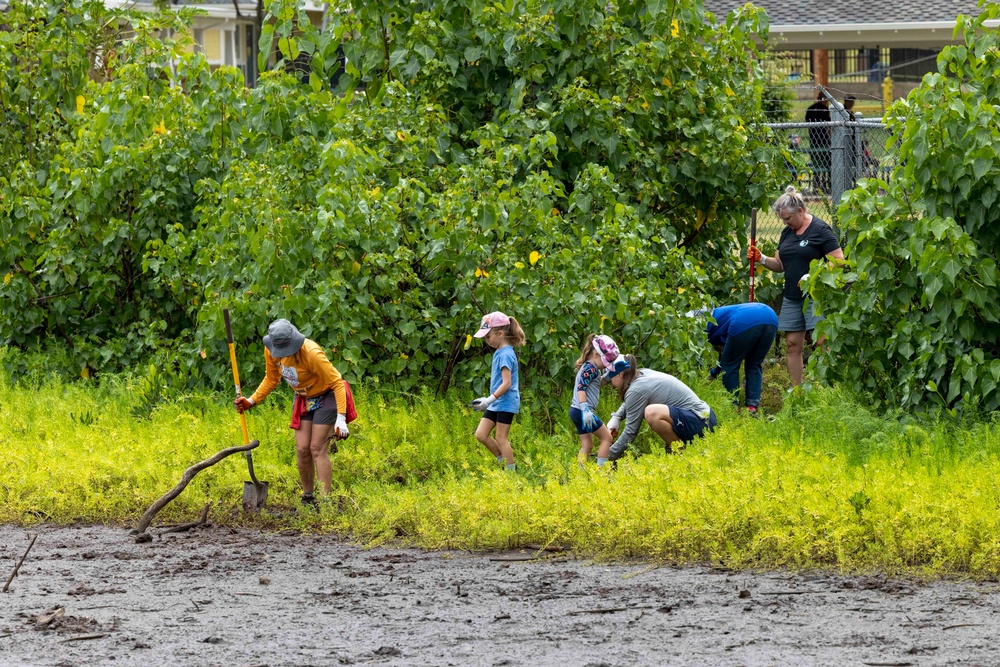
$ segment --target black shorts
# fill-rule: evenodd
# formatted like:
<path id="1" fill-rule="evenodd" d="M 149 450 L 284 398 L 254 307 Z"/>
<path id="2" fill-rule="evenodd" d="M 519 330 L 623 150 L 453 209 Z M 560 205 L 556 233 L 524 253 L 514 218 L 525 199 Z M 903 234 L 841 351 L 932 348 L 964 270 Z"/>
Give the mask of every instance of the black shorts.
<path id="1" fill-rule="evenodd" d="M 515 413 L 511 412 L 486 410 L 483 416 L 484 419 L 488 419 L 498 424 L 512 424 Z"/>
<path id="2" fill-rule="evenodd" d="M 315 424 L 324 425 L 334 424 L 338 415 L 338 410 L 335 396 L 332 389 L 315 397 L 305 399 L 306 403 L 307 411 L 303 412 L 300 418 L 303 421 L 310 421 Z M 309 406 L 314 408 L 308 411 Z"/>

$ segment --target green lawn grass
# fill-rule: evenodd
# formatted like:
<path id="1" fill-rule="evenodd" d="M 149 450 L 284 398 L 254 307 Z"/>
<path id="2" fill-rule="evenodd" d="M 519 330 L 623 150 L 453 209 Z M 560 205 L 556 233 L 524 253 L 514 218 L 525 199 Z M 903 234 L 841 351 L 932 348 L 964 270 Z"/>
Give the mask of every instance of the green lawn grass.
<path id="1" fill-rule="evenodd" d="M 246 466 L 238 455 L 205 471 L 160 515 L 164 521 L 192 520 L 205 503 L 214 501 L 213 522 L 340 532 L 364 543 L 401 543 L 433 548 L 496 549 L 549 543 L 572 547 L 579 554 L 600 559 L 639 556 L 671 562 L 721 562 L 734 567 L 814 567 L 924 574 L 958 573 L 983 578 L 1000 575 L 1000 491 L 994 481 L 1000 474 L 1000 425 L 988 424 L 920 426 L 898 418 L 877 416 L 841 391 L 820 389 L 789 399 L 773 421 L 747 419 L 728 405 L 721 386 L 692 383 L 715 407 L 721 420 L 718 432 L 677 455 L 666 455 L 645 427 L 637 445 L 643 456 L 625 458 L 616 470 L 576 466 L 577 439 L 566 418 L 551 435 L 532 416 L 530 394 L 511 434 L 519 468 L 516 474 L 503 473 L 471 435 L 479 416 L 466 407 L 469 396 L 408 396 L 356 388 L 360 418 L 335 458 L 334 494 L 317 515 L 295 511 L 299 494 L 285 391 L 249 414 L 251 436 L 262 441 L 254 456 L 258 477 L 272 484 L 268 510 L 258 518 L 239 511 Z M 9 523 L 134 522 L 150 503 L 174 485 L 186 467 L 242 440 L 229 396 L 211 394 L 183 396 L 159 403 L 144 419 L 132 414 L 146 403 L 138 381 L 112 376 L 77 384 L 30 378 L 16 384 L 0 375 L 0 521 Z M 599 412 L 604 417 L 618 404 L 609 390 Z M 782 371 L 777 367 L 767 372 L 771 386 Z"/>

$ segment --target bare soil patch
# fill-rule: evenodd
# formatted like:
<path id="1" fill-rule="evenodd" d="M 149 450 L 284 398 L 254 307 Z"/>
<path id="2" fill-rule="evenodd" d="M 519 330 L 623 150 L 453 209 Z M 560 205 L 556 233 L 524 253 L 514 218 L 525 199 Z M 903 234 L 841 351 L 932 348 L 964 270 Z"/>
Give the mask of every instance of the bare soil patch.
<path id="1" fill-rule="evenodd" d="M 533 665 L 849 665 L 1000 665 L 1000 587 L 996 583 L 938 582 L 926 584 L 877 576 L 740 572 L 710 567 L 664 567 L 642 562 L 610 564 L 579 560 L 569 553 L 522 550 L 505 553 L 428 552 L 412 549 L 366 549 L 332 537 L 208 527 L 136 544 L 125 529 L 104 526 L 37 527 L 38 539 L 6 594 L 0 595 L 0 664 L 63 667 L 105 665 L 230 665 Z M 0 577 L 5 581 L 29 543 L 29 529 L 0 525 Z"/>

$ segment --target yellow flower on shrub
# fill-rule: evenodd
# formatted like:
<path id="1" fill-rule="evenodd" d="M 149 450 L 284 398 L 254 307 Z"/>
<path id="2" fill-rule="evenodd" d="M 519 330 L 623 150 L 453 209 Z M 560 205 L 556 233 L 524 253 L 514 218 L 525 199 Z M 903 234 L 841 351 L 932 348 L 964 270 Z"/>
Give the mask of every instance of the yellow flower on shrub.
<path id="1" fill-rule="evenodd" d="M 529 262 L 531 266 L 535 266 L 542 256 L 536 251 L 532 251 L 529 256 Z"/>
<path id="2" fill-rule="evenodd" d="M 672 86 L 672 82 L 671 81 L 668 77 L 664 76 L 662 80 L 662 82 L 663 86 L 668 88 Z"/>
<path id="3" fill-rule="evenodd" d="M 398 140 L 401 142 L 405 142 L 406 138 L 406 134 L 401 131 L 397 131 L 396 135 Z"/>
<path id="4" fill-rule="evenodd" d="M 483 269 L 477 267 L 476 271 L 475 272 L 475 277 L 479 278 L 482 277 L 488 277 L 490 273 Z"/>
<path id="5" fill-rule="evenodd" d="M 165 126 L 165 123 L 162 119 L 158 124 L 154 126 L 153 131 L 157 134 L 162 135 L 167 133 L 167 130 Z"/>
<path id="6" fill-rule="evenodd" d="M 672 37 L 679 37 L 679 23 L 677 19 L 673 19 L 671 23 L 671 33 Z"/>
<path id="7" fill-rule="evenodd" d="M 76 112 L 81 115 L 84 111 L 86 99 L 83 95 L 78 95 L 76 98 Z"/>
<path id="8" fill-rule="evenodd" d="M 463 347 L 463 349 L 468 350 L 473 340 L 473 336 L 471 334 L 467 334 L 465 343 Z"/>

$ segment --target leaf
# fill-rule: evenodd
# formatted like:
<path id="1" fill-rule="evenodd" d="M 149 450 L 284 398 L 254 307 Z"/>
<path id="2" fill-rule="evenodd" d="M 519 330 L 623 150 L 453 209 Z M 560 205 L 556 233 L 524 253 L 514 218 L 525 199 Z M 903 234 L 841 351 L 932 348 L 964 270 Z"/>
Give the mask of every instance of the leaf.
<path id="1" fill-rule="evenodd" d="M 412 48 L 419 54 L 427 61 L 433 60 L 435 56 L 434 50 L 429 46 L 423 43 L 419 43 Z"/>
<path id="2" fill-rule="evenodd" d="M 944 263 L 941 270 L 948 277 L 952 284 L 954 284 L 957 277 L 962 268 L 958 261 L 953 258 L 949 258 Z"/>
<path id="3" fill-rule="evenodd" d="M 973 163 L 973 171 L 975 179 L 978 180 L 982 178 L 990 169 L 992 165 L 992 161 L 982 158 L 976 158 Z"/>
<path id="4" fill-rule="evenodd" d="M 406 61 L 409 54 L 409 49 L 403 48 L 395 49 L 390 56 L 389 63 L 389 68 L 394 68 Z"/>
<path id="5" fill-rule="evenodd" d="M 463 55 L 467 63 L 471 64 L 479 60 L 482 54 L 481 48 L 477 46 L 469 46 L 464 49 Z"/>
<path id="6" fill-rule="evenodd" d="M 932 305 L 936 296 L 943 286 L 943 282 L 939 276 L 933 275 L 925 283 L 924 291 L 927 301 L 928 306 Z"/>

